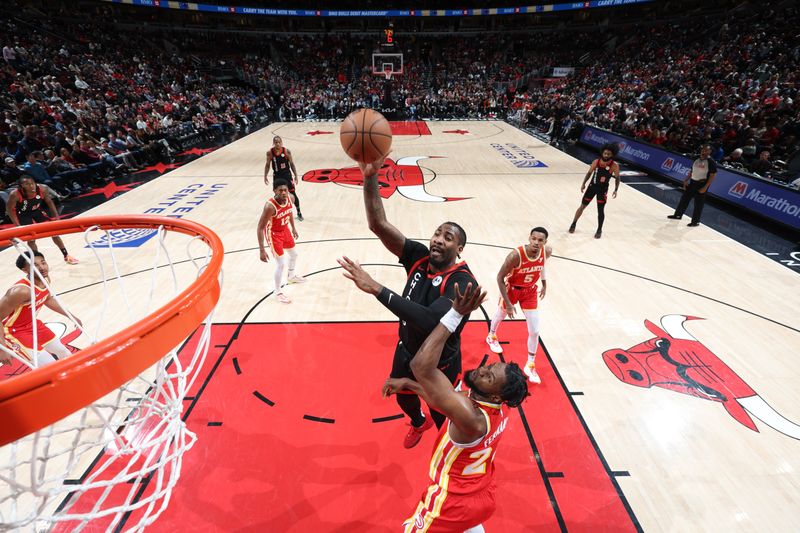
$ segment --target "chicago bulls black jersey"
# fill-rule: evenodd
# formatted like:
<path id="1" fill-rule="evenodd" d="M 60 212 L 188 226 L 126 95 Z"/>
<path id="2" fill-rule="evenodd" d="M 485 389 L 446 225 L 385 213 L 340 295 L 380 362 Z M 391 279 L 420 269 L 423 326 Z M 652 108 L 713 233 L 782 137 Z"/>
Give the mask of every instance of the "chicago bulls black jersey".
<path id="1" fill-rule="evenodd" d="M 272 155 L 271 165 L 274 173 L 274 179 L 283 179 L 289 181 L 291 184 L 291 173 L 289 161 L 286 152 L 286 148 L 282 147 L 278 153 L 276 154 L 274 149 L 271 149 Z"/>
<path id="2" fill-rule="evenodd" d="M 591 185 L 597 188 L 607 189 L 614 174 L 613 172 L 616 164 L 612 159 L 605 163 L 602 159 L 598 159 L 595 161 L 596 167 L 591 176 L 590 185 Z"/>
<path id="3" fill-rule="evenodd" d="M 400 259 L 408 275 L 408 279 L 401 296 L 415 303 L 428 307 L 441 297 L 455 300 L 455 283 L 463 291 L 469 282 L 477 286 L 475 279 L 465 262 L 458 263 L 444 272 L 432 273 L 428 269 L 429 249 L 423 244 L 407 239 Z M 416 353 L 424 341 L 431 332 L 412 323 L 401 320 L 399 330 L 399 337 L 406 350 L 412 355 Z M 466 322 L 466 316 L 455 332 L 447 340 L 440 359 L 442 363 L 460 354 L 460 333 Z M 441 312 L 437 320 L 447 312 L 449 306 Z"/>

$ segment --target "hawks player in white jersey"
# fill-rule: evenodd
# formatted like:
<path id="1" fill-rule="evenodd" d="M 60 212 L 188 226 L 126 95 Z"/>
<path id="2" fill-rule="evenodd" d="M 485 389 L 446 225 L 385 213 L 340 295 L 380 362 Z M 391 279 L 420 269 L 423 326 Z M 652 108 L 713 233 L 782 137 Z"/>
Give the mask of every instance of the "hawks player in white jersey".
<path id="1" fill-rule="evenodd" d="M 463 293 L 455 284 L 455 299 L 450 310 L 446 313 L 416 353 L 410 364 L 416 381 L 408 378 L 389 378 L 383 388 L 384 397 L 407 389 L 419 395 L 432 407 L 446 416 L 447 422 L 441 429 L 435 445 L 429 468 L 430 483 L 423 493 L 413 515 L 404 523 L 406 533 L 481 532 L 483 523 L 495 512 L 494 456 L 508 421 L 503 406 L 516 407 L 528 396 L 528 384 L 518 365 L 499 362 L 465 372 L 463 381 L 470 389 L 468 394 L 457 392 L 445 374 L 437 368 L 445 342 L 459 326 L 463 318 L 479 307 L 486 293 L 469 282 Z"/>
<path id="2" fill-rule="evenodd" d="M 284 292 L 282 284 L 283 271 L 288 262 L 288 283 L 302 283 L 306 281 L 304 277 L 295 273 L 297 254 L 295 250 L 295 241 L 299 236 L 294 225 L 293 205 L 289 195 L 288 183 L 284 180 L 275 180 L 273 184 L 274 197 L 269 199 L 265 205 L 258 223 L 257 232 L 261 261 L 268 262 L 269 258 L 265 248 L 265 239 L 269 240 L 269 245 L 276 262 L 276 269 L 274 275 L 275 291 L 278 301 L 287 304 L 292 302 L 289 296 Z"/>
<path id="3" fill-rule="evenodd" d="M 507 256 L 497 275 L 497 281 L 501 296 L 499 304 L 491 323 L 490 330 L 486 340 L 493 352 L 502 354 L 503 350 L 499 343 L 496 333 L 499 326 L 506 316 L 515 317 L 515 304 L 519 303 L 526 320 L 528 331 L 528 358 L 524 371 L 532 383 L 540 384 L 541 380 L 535 368 L 535 358 L 539 340 L 540 322 L 538 307 L 538 300 L 545 297 L 547 286 L 545 267 L 546 258 L 552 254 L 552 249 L 546 245 L 548 233 L 544 227 L 536 227 L 530 232 L 528 244 L 518 247 Z M 537 283 L 541 279 L 541 289 L 537 291 Z"/>

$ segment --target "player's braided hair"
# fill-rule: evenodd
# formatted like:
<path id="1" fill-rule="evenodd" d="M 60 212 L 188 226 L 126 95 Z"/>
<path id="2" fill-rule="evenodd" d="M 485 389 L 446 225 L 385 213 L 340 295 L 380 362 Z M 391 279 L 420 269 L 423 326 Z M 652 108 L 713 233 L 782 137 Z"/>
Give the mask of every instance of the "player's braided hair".
<path id="1" fill-rule="evenodd" d="M 516 407 L 520 405 L 529 394 L 528 389 L 528 380 L 516 362 L 507 363 L 506 370 L 506 383 L 503 387 L 500 394 L 501 399 L 510 407 Z"/>

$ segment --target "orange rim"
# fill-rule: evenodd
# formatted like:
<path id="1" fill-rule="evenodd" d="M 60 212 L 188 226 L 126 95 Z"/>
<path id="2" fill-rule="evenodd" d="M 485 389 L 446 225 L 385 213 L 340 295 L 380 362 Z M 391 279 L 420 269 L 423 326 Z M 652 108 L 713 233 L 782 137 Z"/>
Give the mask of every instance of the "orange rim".
<path id="1" fill-rule="evenodd" d="M 150 367 L 190 334 L 205 319 L 215 306 L 220 296 L 219 273 L 221 269 L 224 251 L 220 238 L 208 228 L 189 220 L 143 215 L 123 215 L 119 216 L 98 216 L 42 223 L 0 231 L 0 246 L 9 246 L 13 238 L 29 240 L 80 232 L 95 226 L 105 230 L 128 228 L 157 228 L 162 225 L 166 230 L 200 237 L 213 250 L 208 265 L 194 282 L 168 303 L 134 324 L 67 358 L 0 383 L 0 411 L 4 420 L 0 427 L 0 447 L 52 424 L 109 393 Z"/>

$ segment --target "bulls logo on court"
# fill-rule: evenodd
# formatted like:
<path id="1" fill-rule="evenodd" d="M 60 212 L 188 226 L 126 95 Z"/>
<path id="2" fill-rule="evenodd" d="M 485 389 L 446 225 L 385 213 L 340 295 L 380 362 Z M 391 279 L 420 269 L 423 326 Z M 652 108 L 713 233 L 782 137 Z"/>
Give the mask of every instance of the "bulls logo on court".
<path id="1" fill-rule="evenodd" d="M 463 197 L 444 197 L 432 195 L 425 190 L 425 177 L 418 163 L 419 160 L 428 158 L 425 156 L 412 156 L 400 158 L 396 162 L 388 157 L 378 174 L 378 180 L 381 198 L 390 198 L 396 191 L 406 198 L 422 202 L 444 202 L 468 199 Z M 363 186 L 363 177 L 358 167 L 348 167 L 340 169 L 319 169 L 306 172 L 302 177 L 303 181 L 315 183 L 325 183 L 329 182 L 341 185 Z M 433 175 L 428 181 L 435 179 L 435 173 Z"/>
<path id="2" fill-rule="evenodd" d="M 759 431 L 751 416 L 755 417 L 779 432 L 796 439 L 800 439 L 800 426 L 782 416 L 752 389 L 747 383 L 706 347 L 685 330 L 684 322 L 700 318 L 681 315 L 668 315 L 661 318 L 661 328 L 646 319 L 645 326 L 655 337 L 625 350 L 614 349 L 603 352 L 604 362 L 614 375 L 625 383 L 643 388 L 658 387 L 720 403 L 736 421 L 754 431 Z"/>

